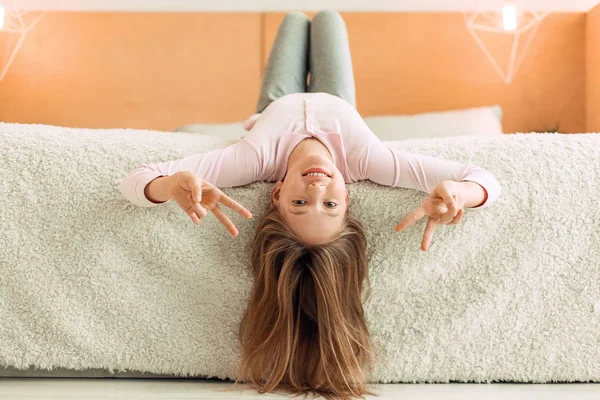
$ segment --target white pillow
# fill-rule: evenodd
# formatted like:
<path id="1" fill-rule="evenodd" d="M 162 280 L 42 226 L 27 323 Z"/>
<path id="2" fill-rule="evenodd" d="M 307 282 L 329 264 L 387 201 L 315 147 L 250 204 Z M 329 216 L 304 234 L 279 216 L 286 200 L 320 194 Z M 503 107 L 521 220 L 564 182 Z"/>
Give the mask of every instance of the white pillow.
<path id="1" fill-rule="evenodd" d="M 409 115 L 387 116 L 376 116 L 363 118 L 373 132 L 383 141 L 394 141 L 415 138 L 459 136 L 463 135 L 472 136 L 495 136 L 503 134 L 501 123 L 502 115 L 502 110 L 499 105 L 474 108 L 441 112 L 437 112 Z"/>
<path id="2" fill-rule="evenodd" d="M 175 130 L 177 132 L 198 133 L 233 140 L 240 140 L 247 132 L 243 127 L 242 122 L 235 123 L 209 124 L 192 124 L 186 125 Z"/>
<path id="3" fill-rule="evenodd" d="M 363 119 L 371 130 L 383 141 L 395 141 L 413 138 L 438 137 L 444 137 L 464 135 L 477 136 L 491 136 L 503 134 L 501 125 L 502 111 L 501 106 L 495 106 L 474 108 L 443 112 L 427 113 L 412 115 L 382 116 L 367 117 Z M 194 124 L 186 125 L 176 130 L 178 132 L 199 133 L 234 140 L 240 140 L 247 132 L 243 127 L 242 122 L 222 124 Z"/>

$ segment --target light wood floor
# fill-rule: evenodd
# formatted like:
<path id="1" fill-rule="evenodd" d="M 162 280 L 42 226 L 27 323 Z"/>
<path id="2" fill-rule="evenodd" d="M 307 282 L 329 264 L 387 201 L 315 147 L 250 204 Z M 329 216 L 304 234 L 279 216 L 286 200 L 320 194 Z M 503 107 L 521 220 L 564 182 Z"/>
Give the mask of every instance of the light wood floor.
<path id="1" fill-rule="evenodd" d="M 123 379 L 18 378 L 0 378 L 0 400 L 88 400 L 172 400 L 211 399 L 264 400 L 285 399 L 284 395 L 260 394 L 244 385 L 237 386 L 241 390 L 229 391 L 220 391 L 233 388 L 231 382 L 215 380 Z M 600 399 L 600 384 L 503 384 L 380 384 L 371 386 L 380 397 L 369 396 L 369 399 L 388 400 L 392 399 L 413 400 L 433 399 L 454 400 L 498 400 L 502 399 L 513 400 L 593 400 Z M 304 396 L 299 396 L 297 400 L 304 399 Z"/>

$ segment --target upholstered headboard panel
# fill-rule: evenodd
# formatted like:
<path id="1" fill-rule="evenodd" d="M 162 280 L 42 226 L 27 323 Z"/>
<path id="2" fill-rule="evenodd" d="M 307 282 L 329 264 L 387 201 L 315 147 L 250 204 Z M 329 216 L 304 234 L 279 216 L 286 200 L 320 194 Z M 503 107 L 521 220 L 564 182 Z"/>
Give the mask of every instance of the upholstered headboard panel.
<path id="1" fill-rule="evenodd" d="M 505 85 L 467 30 L 461 13 L 356 13 L 342 13 L 348 29 L 357 89 L 357 107 L 364 116 L 387 114 L 407 114 L 497 104 L 503 108 L 503 132 L 550 130 L 559 124 L 561 132 L 585 132 L 584 93 L 585 35 L 585 14 L 550 14 L 541 24 L 514 81 L 509 85 Z M 481 38 L 500 56 L 498 61 L 507 60 L 512 38 L 505 35 L 493 34 Z M 263 57 L 267 57 L 283 13 L 266 15 Z"/>
<path id="2" fill-rule="evenodd" d="M 217 13 L 105 13 L 83 12 L 48 12 L 29 34 L 4 80 L 0 82 L 0 120 L 5 122 L 42 123 L 74 127 L 107 128 L 115 127 L 167 130 L 195 121 L 220 122 L 240 120 L 253 111 L 257 95 L 261 71 L 261 15 L 256 13 L 221 14 Z"/>
<path id="3" fill-rule="evenodd" d="M 4 80 L 0 82 L 0 121 L 96 128 L 127 128 L 171 130 L 189 123 L 238 122 L 253 113 L 263 67 L 283 13 L 126 13 L 48 12 L 29 34 Z M 498 104 L 503 108 L 504 132 L 559 129 L 563 132 L 585 132 L 585 13 L 557 13 L 549 15 L 542 23 L 513 84 L 505 85 L 470 36 L 459 13 L 357 13 L 342 13 L 348 27 L 355 70 L 358 108 L 363 115 L 405 114 Z M 502 39 L 484 38 L 497 48 L 503 47 Z M 0 33 L 0 49 L 7 37 Z"/>
<path id="4" fill-rule="evenodd" d="M 586 18 L 586 127 L 588 132 L 600 132 L 600 37 L 600 4 L 587 13 Z"/>

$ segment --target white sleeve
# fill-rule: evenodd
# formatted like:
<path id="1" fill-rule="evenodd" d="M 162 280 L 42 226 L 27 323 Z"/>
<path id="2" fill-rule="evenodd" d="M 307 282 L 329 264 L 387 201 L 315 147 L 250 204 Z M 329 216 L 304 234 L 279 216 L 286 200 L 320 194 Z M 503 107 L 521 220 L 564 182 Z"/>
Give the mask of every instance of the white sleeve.
<path id="1" fill-rule="evenodd" d="M 192 155 L 178 160 L 149 164 L 142 164 L 132 171 L 121 181 L 120 190 L 124 197 L 136 205 L 147 207 L 151 207 L 161 204 L 152 202 L 145 197 L 144 190 L 146 185 L 156 178 L 162 176 L 170 176 L 179 171 L 189 171 L 193 172 L 203 179 L 218 187 L 228 187 L 241 186 L 259 180 L 262 168 L 262 162 L 256 150 L 245 140 L 241 141 L 225 148 L 205 153 Z"/>
<path id="2" fill-rule="evenodd" d="M 415 189 L 429 193 L 443 181 L 450 180 L 458 182 L 463 181 L 472 181 L 478 183 L 487 191 L 488 195 L 486 202 L 476 208 L 485 208 L 497 199 L 501 191 L 500 186 L 493 174 L 472 163 L 467 164 L 426 155 L 421 155 L 399 150 L 392 149 L 379 141 L 375 141 L 363 152 L 360 162 L 364 176 L 364 178 L 383 185 Z"/>

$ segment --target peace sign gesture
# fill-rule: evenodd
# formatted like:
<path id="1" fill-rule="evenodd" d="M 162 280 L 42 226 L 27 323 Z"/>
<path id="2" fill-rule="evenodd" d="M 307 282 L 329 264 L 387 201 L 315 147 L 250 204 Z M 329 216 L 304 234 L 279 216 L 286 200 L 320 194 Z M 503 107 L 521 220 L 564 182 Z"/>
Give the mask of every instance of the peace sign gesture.
<path id="1" fill-rule="evenodd" d="M 182 210 L 191 217 L 192 221 L 196 224 L 200 223 L 200 219 L 207 215 L 207 211 L 212 211 L 217 218 L 227 229 L 232 236 L 238 236 L 237 229 L 229 218 L 223 212 L 219 206 L 220 203 L 230 208 L 246 218 L 252 218 L 252 214 L 240 204 L 223 193 L 219 188 L 200 178 L 191 171 L 179 171 L 173 175 L 173 184 L 169 192 L 170 198 L 176 201 Z"/>
<path id="2" fill-rule="evenodd" d="M 438 224 L 457 224 L 462 218 L 464 214 L 464 198 L 457 189 L 456 182 L 452 181 L 443 181 L 432 191 L 422 204 L 405 217 L 395 228 L 398 233 L 427 215 L 428 219 L 425 229 L 421 246 L 421 250 L 426 251 L 429 247 L 433 237 L 433 234 Z"/>

